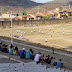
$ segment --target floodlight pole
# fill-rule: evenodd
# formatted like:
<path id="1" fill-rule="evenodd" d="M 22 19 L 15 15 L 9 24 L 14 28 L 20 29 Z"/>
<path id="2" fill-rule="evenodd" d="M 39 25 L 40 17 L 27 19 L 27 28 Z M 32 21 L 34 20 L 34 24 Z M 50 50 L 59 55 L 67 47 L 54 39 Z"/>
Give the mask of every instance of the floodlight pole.
<path id="1" fill-rule="evenodd" d="M 12 32 L 12 10 L 11 12 L 11 43 L 13 46 L 13 42 L 12 35 L 13 37 Z"/>

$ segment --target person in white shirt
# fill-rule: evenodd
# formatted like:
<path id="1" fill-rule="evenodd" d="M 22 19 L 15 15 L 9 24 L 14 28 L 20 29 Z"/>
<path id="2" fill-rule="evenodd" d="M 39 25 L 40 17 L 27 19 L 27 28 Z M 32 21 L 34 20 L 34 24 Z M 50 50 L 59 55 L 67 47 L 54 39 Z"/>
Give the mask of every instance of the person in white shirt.
<path id="1" fill-rule="evenodd" d="M 34 60 L 37 64 L 40 63 L 41 59 L 41 52 L 38 52 L 38 54 L 36 54 Z"/>

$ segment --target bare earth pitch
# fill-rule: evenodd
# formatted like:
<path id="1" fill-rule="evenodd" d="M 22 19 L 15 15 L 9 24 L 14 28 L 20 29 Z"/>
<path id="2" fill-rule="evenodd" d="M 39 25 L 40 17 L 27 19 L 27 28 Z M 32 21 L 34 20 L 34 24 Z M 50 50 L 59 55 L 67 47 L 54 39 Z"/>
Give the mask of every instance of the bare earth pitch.
<path id="1" fill-rule="evenodd" d="M 63 49 L 67 51 L 71 51 L 72 53 L 72 24 L 56 24 L 52 25 L 45 25 L 39 26 L 41 25 L 37 26 L 27 27 L 22 26 L 18 27 L 20 26 L 16 27 L 13 27 L 13 36 L 17 35 L 19 38 L 16 39 L 18 39 L 30 42 L 34 43 L 48 46 L 53 47 L 60 49 Z M 1 29 L 0 27 L 0 34 L 1 36 L 10 37 L 10 28 Z M 20 38 L 21 34 L 21 32 L 23 36 L 21 37 L 23 38 Z M 17 31 L 21 31 L 19 32 L 17 34 Z M 15 36 L 14 38 L 16 38 Z"/>

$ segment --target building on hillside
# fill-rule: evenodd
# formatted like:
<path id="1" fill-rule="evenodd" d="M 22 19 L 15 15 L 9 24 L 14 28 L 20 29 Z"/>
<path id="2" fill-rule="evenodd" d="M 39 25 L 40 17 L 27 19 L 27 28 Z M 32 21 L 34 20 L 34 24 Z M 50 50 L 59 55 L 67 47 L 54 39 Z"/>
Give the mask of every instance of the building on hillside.
<path id="1" fill-rule="evenodd" d="M 14 18 L 16 20 L 39 20 L 43 19 L 44 16 L 48 16 L 50 14 L 48 13 L 39 13 L 35 14 L 31 14 L 25 15 L 20 15 Z"/>
<path id="2" fill-rule="evenodd" d="M 69 14 L 65 11 L 60 11 L 56 13 L 54 13 L 55 18 L 61 19 L 66 18 L 68 18 L 67 14 Z"/>
<path id="3" fill-rule="evenodd" d="M 1 18 L 10 18 L 10 14 L 3 14 L 2 13 Z"/>
<path id="4" fill-rule="evenodd" d="M 54 14 L 54 18 L 62 19 L 65 18 L 70 18 L 68 17 L 72 16 L 72 10 L 66 10 L 62 11 L 55 11 Z"/>
<path id="5" fill-rule="evenodd" d="M 49 19 L 55 19 L 55 13 L 51 11 L 49 11 L 49 15 L 47 15 L 51 18 Z"/>
<path id="6" fill-rule="evenodd" d="M 17 14 L 15 14 L 15 13 L 11 15 L 10 13 L 4 13 L 2 14 L 1 14 L 0 18 L 5 20 L 7 20 L 5 19 L 10 20 L 11 16 L 13 18 L 17 16 Z"/>
<path id="7" fill-rule="evenodd" d="M 17 13 L 17 16 L 23 15 L 23 13 Z"/>
<path id="8" fill-rule="evenodd" d="M 68 12 L 68 16 L 72 16 L 72 9 L 69 9 Z"/>
<path id="9" fill-rule="evenodd" d="M 49 13 L 37 13 L 36 15 L 35 13 L 36 19 L 36 20 L 40 20 L 43 19 L 44 16 L 49 16 Z"/>
<path id="10" fill-rule="evenodd" d="M 36 20 L 40 20 L 45 16 L 41 13 L 37 13 L 36 15 L 35 13 L 36 19 Z"/>
<path id="11" fill-rule="evenodd" d="M 22 18 L 22 20 L 35 20 L 35 16 L 34 18 L 33 15 L 23 15 Z"/>
<path id="12" fill-rule="evenodd" d="M 14 20 L 22 20 L 22 16 L 17 16 L 12 19 Z"/>
<path id="13" fill-rule="evenodd" d="M 31 15 L 20 15 L 12 19 L 15 20 L 35 20 L 35 16 L 34 16 L 30 14 Z"/>

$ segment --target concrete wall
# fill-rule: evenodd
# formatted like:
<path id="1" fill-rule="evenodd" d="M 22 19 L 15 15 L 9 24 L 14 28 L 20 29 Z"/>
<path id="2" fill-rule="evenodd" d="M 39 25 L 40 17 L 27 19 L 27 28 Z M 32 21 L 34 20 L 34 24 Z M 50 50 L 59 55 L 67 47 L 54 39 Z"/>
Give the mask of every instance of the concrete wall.
<path id="1" fill-rule="evenodd" d="M 24 26 L 37 25 L 50 24 L 54 24 L 67 23 L 71 21 L 72 21 L 72 19 L 63 19 L 65 20 L 59 19 L 55 19 L 57 20 L 53 19 L 51 20 L 30 20 L 32 21 L 29 20 L 25 21 L 27 20 L 21 21 L 13 21 L 13 26 Z M 0 27 L 5 27 L 3 28 L 10 27 L 11 23 L 10 21 L 0 21 Z"/>

